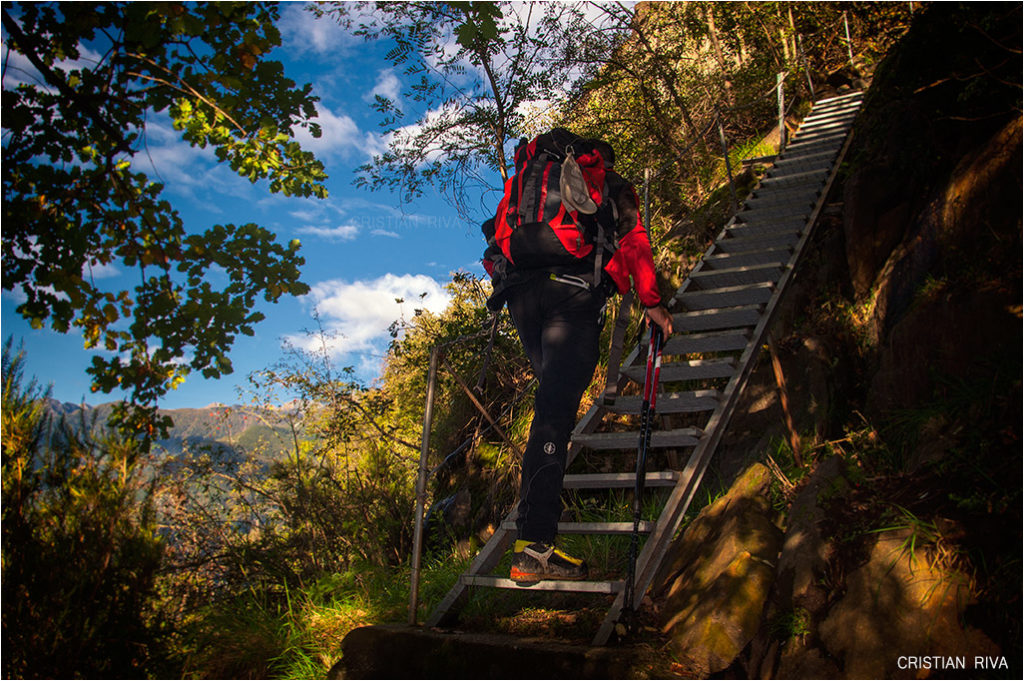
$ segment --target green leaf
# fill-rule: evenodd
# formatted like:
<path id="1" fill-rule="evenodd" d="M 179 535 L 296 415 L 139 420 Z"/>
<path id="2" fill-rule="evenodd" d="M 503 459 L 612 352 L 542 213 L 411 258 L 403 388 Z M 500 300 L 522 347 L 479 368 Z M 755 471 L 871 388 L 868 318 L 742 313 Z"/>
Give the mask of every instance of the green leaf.
<path id="1" fill-rule="evenodd" d="M 98 392 L 122 391 L 134 403 L 149 409 L 191 369 L 220 375 L 232 370 L 228 354 L 238 333 L 250 334 L 262 315 L 250 312 L 260 296 L 277 300 L 292 292 L 309 290 L 299 279 L 303 261 L 294 246 L 277 244 L 272 233 L 264 229 L 217 227 L 203 235 L 189 234 L 175 207 L 161 196 L 165 186 L 134 170 L 132 161 L 153 111 L 167 111 L 183 139 L 197 147 L 212 147 L 217 158 L 254 182 L 267 179 L 270 189 L 305 196 L 325 196 L 323 166 L 288 135 L 293 125 L 310 126 L 316 100 L 309 85 L 297 86 L 268 55 L 281 36 L 273 25 L 278 9 L 262 3 L 128 3 L 121 5 L 68 3 L 55 10 L 53 4 L 19 4 L 17 22 L 8 22 L 9 7 L 3 8 L 7 49 L 42 66 L 37 81 L 4 91 L 4 286 L 24 290 L 27 301 L 17 308 L 35 329 L 47 326 L 59 332 L 81 331 L 85 344 L 120 353 L 114 358 L 94 357 L 89 373 Z M 101 31 L 105 37 L 103 58 L 66 73 L 52 65 L 78 57 L 79 45 L 90 44 Z M 126 273 L 127 289 L 91 275 L 99 263 Z M 224 270 L 229 282 L 215 286 Z"/>

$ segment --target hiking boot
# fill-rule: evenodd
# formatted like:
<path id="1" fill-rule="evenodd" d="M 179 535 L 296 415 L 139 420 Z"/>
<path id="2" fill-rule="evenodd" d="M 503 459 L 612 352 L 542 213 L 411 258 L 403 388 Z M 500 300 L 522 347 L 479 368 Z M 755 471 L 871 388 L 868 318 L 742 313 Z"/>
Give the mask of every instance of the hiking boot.
<path id="1" fill-rule="evenodd" d="M 522 586 L 530 586 L 542 580 L 568 580 L 577 581 L 586 579 L 588 572 L 587 564 L 579 559 L 571 557 L 548 544 L 520 540 L 516 542 L 509 578 Z"/>

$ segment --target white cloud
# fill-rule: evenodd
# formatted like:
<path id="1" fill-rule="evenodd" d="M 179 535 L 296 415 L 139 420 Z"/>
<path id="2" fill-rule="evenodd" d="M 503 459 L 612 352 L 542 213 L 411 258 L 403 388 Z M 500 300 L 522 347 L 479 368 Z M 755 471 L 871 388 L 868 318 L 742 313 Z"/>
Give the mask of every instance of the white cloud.
<path id="1" fill-rule="evenodd" d="M 7 289 L 0 290 L 0 296 L 11 301 L 16 305 L 20 305 L 28 301 L 28 297 L 24 290 L 23 286 L 19 284 L 9 290 Z"/>
<path id="2" fill-rule="evenodd" d="M 393 101 L 397 101 L 400 96 L 401 85 L 400 81 L 392 69 L 385 69 L 380 72 L 376 83 L 373 89 L 365 99 L 372 101 L 378 95 Z"/>
<path id="3" fill-rule="evenodd" d="M 85 273 L 93 279 L 106 279 L 118 277 L 122 273 L 112 264 L 104 264 L 96 262 L 87 265 Z"/>
<path id="4" fill-rule="evenodd" d="M 48 92 L 53 89 L 46 85 L 41 75 L 26 57 L 18 52 L 5 50 L 3 57 L 3 70 L 4 74 L 3 85 L 3 90 L 14 90 L 18 86 L 24 84 L 35 85 Z"/>
<path id="5" fill-rule="evenodd" d="M 296 209 L 288 212 L 291 217 L 298 221 L 308 223 L 321 219 L 323 212 L 322 207 L 314 204 L 307 208 Z M 310 201 L 310 199 L 305 199 L 306 201 Z"/>
<path id="6" fill-rule="evenodd" d="M 364 371 L 368 366 L 379 371 L 379 363 L 389 338 L 388 328 L 398 319 L 412 317 L 418 308 L 440 314 L 448 304 L 450 296 L 440 283 L 428 276 L 411 274 L 399 275 L 389 273 L 376 279 L 351 282 L 332 280 L 319 283 L 313 287 L 306 300 L 316 307 L 328 338 L 328 348 L 335 358 L 354 354 Z M 312 351 L 321 349 L 321 338 L 289 337 L 288 341 L 293 345 Z"/>
<path id="7" fill-rule="evenodd" d="M 169 126 L 156 122 L 149 122 L 146 127 L 146 145 L 143 151 L 135 157 L 134 164 L 144 172 L 154 172 L 154 178 L 170 187 L 198 187 L 209 186 L 209 171 L 216 166 L 216 158 L 212 146 L 205 149 L 193 146 L 183 140 Z"/>
<path id="8" fill-rule="evenodd" d="M 377 133 L 369 132 L 365 136 L 363 148 L 366 154 L 367 158 L 372 158 L 373 156 L 383 154 L 388 148 L 389 135 L 382 135 Z"/>
<path id="9" fill-rule="evenodd" d="M 288 213 L 293 225 L 301 225 L 295 232 L 318 238 L 346 240 L 364 235 L 382 237 L 401 238 L 402 232 L 415 227 L 451 227 L 459 222 L 450 216 L 440 217 L 404 212 L 401 207 L 374 202 L 357 195 L 341 198 L 329 197 L 325 200 L 289 198 Z M 283 199 L 272 198 L 279 203 Z"/>
<path id="10" fill-rule="evenodd" d="M 343 114 L 337 115 L 328 108 L 317 105 L 317 117 L 312 121 L 320 125 L 322 135 L 318 138 L 314 138 L 305 128 L 297 128 L 293 130 L 296 139 L 304 149 L 311 151 L 321 160 L 332 157 L 346 156 L 352 152 L 365 149 L 366 145 L 366 135 L 360 132 L 358 126 L 350 116 Z"/>
<path id="11" fill-rule="evenodd" d="M 153 180 L 165 184 L 169 192 L 192 202 L 196 208 L 208 213 L 217 214 L 224 212 L 225 196 L 255 203 L 262 195 L 255 185 L 238 175 L 225 163 L 218 163 L 213 147 L 201 148 L 190 144 L 182 139 L 179 132 L 174 130 L 168 117 L 154 114 L 147 123 L 145 134 L 145 147 L 133 158 L 133 167 L 149 175 Z"/>
<path id="12" fill-rule="evenodd" d="M 343 28 L 331 17 L 318 18 L 311 12 L 306 9 L 307 3 L 303 2 L 286 3 L 277 25 L 282 34 L 282 48 L 289 54 L 335 57 L 341 51 L 361 42 L 361 38 L 354 36 Z"/>
<path id="13" fill-rule="evenodd" d="M 525 122 L 524 131 L 529 136 L 538 135 L 550 129 L 559 123 L 558 116 L 566 99 L 565 92 L 553 93 L 551 98 L 540 100 L 532 100 L 520 103 L 516 111 L 523 116 Z"/>
<path id="14" fill-rule="evenodd" d="M 379 142 L 383 148 L 389 147 L 398 151 L 411 150 L 423 144 L 421 165 L 443 160 L 446 145 L 455 149 L 473 134 L 468 127 L 455 125 L 453 121 L 459 116 L 459 110 L 456 104 L 448 102 L 426 112 L 419 121 L 402 127 L 387 135 L 378 137 Z M 431 129 L 433 137 L 425 142 L 419 138 Z"/>
<path id="15" fill-rule="evenodd" d="M 359 226 L 352 224 L 347 224 L 334 227 L 320 227 L 309 225 L 302 227 L 297 230 L 300 234 L 307 234 L 327 239 L 333 241 L 349 241 L 355 239 L 359 232 Z"/>

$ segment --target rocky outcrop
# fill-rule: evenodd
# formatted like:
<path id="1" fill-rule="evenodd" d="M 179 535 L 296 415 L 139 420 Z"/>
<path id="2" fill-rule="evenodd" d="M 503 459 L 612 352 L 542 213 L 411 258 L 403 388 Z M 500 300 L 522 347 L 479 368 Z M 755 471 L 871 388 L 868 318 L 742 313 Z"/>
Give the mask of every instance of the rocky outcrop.
<path id="1" fill-rule="evenodd" d="M 845 594 L 831 608 L 818 633 L 822 646 L 832 659 L 840 660 L 845 678 L 916 678 L 918 669 L 912 669 L 907 661 L 910 656 L 951 658 L 964 661 L 964 668 L 976 668 L 975 658 L 991 659 L 1000 657 L 1000 649 L 980 631 L 964 623 L 965 612 L 972 602 L 971 579 L 924 548 L 915 548 L 915 528 L 902 528 L 878 534 L 867 563 L 845 576 Z"/>
<path id="2" fill-rule="evenodd" d="M 729 666 L 757 632 L 764 603 L 769 592 L 783 533 L 772 523 L 767 496 L 771 475 L 763 465 L 755 464 L 740 477 L 726 494 L 703 510 L 672 549 L 657 588 L 664 600 L 662 630 L 669 638 L 668 646 L 700 675 L 719 672 Z"/>
<path id="3" fill-rule="evenodd" d="M 996 235 L 995 249 L 1020 249 L 1019 199 L 1012 208 L 1006 197 L 1021 192 L 1021 120 L 1013 120 L 997 132 L 985 146 L 966 156 L 917 219 L 875 278 L 876 299 L 871 328 L 874 336 L 884 341 L 878 370 L 871 386 L 869 412 L 880 413 L 917 404 L 928 396 L 930 374 L 937 373 L 963 380 L 978 371 L 978 364 L 1017 351 L 1021 344 L 1020 289 L 1011 285 L 1013 273 L 994 264 L 1003 261 L 1006 253 L 987 253 L 985 246 Z M 968 283 L 957 273 L 965 265 L 977 270 Z M 987 264 L 993 271 L 979 269 Z M 868 197 L 854 199 L 866 203 Z"/>
<path id="4" fill-rule="evenodd" d="M 959 567 L 953 552 L 939 548 L 934 530 L 910 517 L 901 525 L 871 531 L 851 530 L 842 520 L 837 526 L 848 528 L 846 535 L 825 530 L 837 527 L 834 517 L 838 508 L 860 506 L 865 493 L 855 488 L 856 469 L 840 458 L 831 458 L 818 465 L 790 506 L 785 537 L 761 627 L 750 646 L 736 661 L 746 675 L 762 678 L 915 678 L 920 670 L 911 659 L 948 658 L 973 669 L 978 659 L 1005 661 L 998 646 L 981 631 L 967 623 L 969 609 L 975 605 L 975 581 Z"/>

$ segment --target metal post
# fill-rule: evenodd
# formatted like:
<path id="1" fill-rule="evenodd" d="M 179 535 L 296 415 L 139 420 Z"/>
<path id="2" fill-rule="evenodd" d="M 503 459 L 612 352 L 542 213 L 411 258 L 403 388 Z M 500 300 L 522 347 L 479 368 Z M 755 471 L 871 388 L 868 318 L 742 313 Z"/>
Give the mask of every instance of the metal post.
<path id="1" fill-rule="evenodd" d="M 649 241 L 651 237 L 649 188 L 651 177 L 651 172 L 650 168 L 644 168 L 644 209 L 643 220 Z"/>
<path id="2" fill-rule="evenodd" d="M 813 80 L 802 44 L 802 36 L 798 34 L 797 41 L 800 58 L 802 62 L 809 88 L 812 103 L 816 99 L 815 90 L 813 83 Z"/>
<path id="3" fill-rule="evenodd" d="M 777 75 L 777 92 L 778 114 L 778 121 L 780 138 L 779 149 L 780 155 L 785 148 L 787 141 L 787 135 L 785 122 L 784 92 L 783 88 L 785 72 L 779 72 Z"/>
<path id="4" fill-rule="evenodd" d="M 421 441 L 421 450 L 416 489 L 416 508 L 414 534 L 414 543 L 412 561 L 410 599 L 408 621 L 409 625 L 415 625 L 417 620 L 418 598 L 423 537 L 424 508 L 426 501 L 426 487 L 428 471 L 427 467 L 435 385 L 440 351 L 440 346 L 435 345 L 431 350 L 429 362 L 427 390 Z"/>
<path id="5" fill-rule="evenodd" d="M 847 16 L 847 14 L 844 10 L 843 14 L 843 18 L 845 30 L 846 40 L 851 68 L 855 68 L 854 59 L 852 51 L 852 44 Z"/>
<path id="6" fill-rule="evenodd" d="M 720 116 L 716 114 L 716 120 L 726 168 L 730 188 L 731 198 L 731 205 L 730 209 L 731 213 L 735 213 L 738 205 L 737 193 L 734 179 L 731 168 L 731 164 L 729 156 L 729 149 Z"/>

